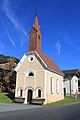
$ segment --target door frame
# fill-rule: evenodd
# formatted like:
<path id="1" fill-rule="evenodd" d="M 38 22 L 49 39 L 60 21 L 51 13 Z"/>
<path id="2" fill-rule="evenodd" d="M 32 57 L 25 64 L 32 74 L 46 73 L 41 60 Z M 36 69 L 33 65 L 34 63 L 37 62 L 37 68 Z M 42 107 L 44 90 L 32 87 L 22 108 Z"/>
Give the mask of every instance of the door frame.
<path id="1" fill-rule="evenodd" d="M 32 103 L 33 95 L 33 91 L 30 87 L 30 89 L 28 89 L 27 94 L 27 103 L 30 104 Z"/>

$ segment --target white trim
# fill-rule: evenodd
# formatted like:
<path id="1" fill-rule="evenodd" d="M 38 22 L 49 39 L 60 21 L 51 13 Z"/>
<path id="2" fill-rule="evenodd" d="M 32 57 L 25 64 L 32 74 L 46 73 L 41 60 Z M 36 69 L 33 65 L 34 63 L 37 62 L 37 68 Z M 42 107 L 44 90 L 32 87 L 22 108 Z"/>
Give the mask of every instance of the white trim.
<path id="1" fill-rule="evenodd" d="M 30 87 L 29 87 L 25 89 L 25 97 L 24 104 L 27 104 L 27 99 L 28 91 L 30 88 L 33 92 L 34 90 L 34 89 Z M 33 98 L 34 95 L 31 97 Z M 34 94 L 34 92 L 32 93 Z"/>
<path id="2" fill-rule="evenodd" d="M 16 85 L 15 96 L 16 98 L 18 95 L 18 90 L 17 92 L 18 88 L 17 89 L 18 85 L 18 73 L 17 71 L 16 78 Z"/>
<path id="3" fill-rule="evenodd" d="M 44 98 L 46 98 L 46 94 L 47 88 L 46 89 L 47 84 L 46 86 L 47 78 L 47 74 L 46 73 L 47 71 L 45 69 L 44 74 Z"/>
<path id="4" fill-rule="evenodd" d="M 26 55 L 24 54 L 17 66 L 14 70 L 17 72 L 19 69 L 21 65 L 24 61 L 26 57 Z"/>
<path id="5" fill-rule="evenodd" d="M 54 85 L 54 79 L 55 78 L 51 77 L 51 85 L 50 90 L 51 88 L 51 94 L 54 94 L 54 88 L 55 90 Z"/>
<path id="6" fill-rule="evenodd" d="M 59 79 L 56 79 L 56 93 L 59 94 Z"/>
<path id="7" fill-rule="evenodd" d="M 36 98 L 38 98 L 38 87 L 36 90 Z"/>
<path id="8" fill-rule="evenodd" d="M 54 74 L 58 76 L 64 77 L 63 76 L 53 71 L 46 70 L 47 72 L 52 74 L 53 78 L 54 76 Z"/>
<path id="9" fill-rule="evenodd" d="M 46 67 L 47 67 L 46 63 L 45 63 L 38 53 L 36 52 L 37 55 L 41 60 Z"/>
<path id="10" fill-rule="evenodd" d="M 17 66 L 14 70 L 17 72 L 19 69 L 21 65 L 24 61 L 27 55 L 29 58 L 30 55 L 35 56 L 34 54 L 36 54 L 41 60 L 46 67 L 48 67 L 45 62 L 44 62 L 40 56 L 37 52 L 32 52 L 31 54 L 31 52 L 27 54 L 24 54 Z"/>
<path id="11" fill-rule="evenodd" d="M 64 94 L 64 89 L 63 91 L 64 85 L 63 79 L 61 79 L 61 90 L 62 88 L 61 93 Z M 66 90 L 66 92 L 67 92 L 67 91 Z"/>
<path id="12" fill-rule="evenodd" d="M 34 52 L 30 52 L 26 55 L 35 54 L 41 59 L 41 60 L 46 67 L 48 67 L 46 64 L 40 56 L 35 50 Z"/>
<path id="13" fill-rule="evenodd" d="M 47 67 L 46 63 L 45 63 L 37 52 L 32 52 L 31 54 L 31 52 L 28 54 L 24 54 L 17 66 L 14 70 L 17 72 L 19 69 L 21 65 L 24 61 L 27 55 L 29 58 L 29 54 L 30 55 L 36 56 L 33 54 L 36 54 L 41 60 L 46 67 Z"/>
<path id="14" fill-rule="evenodd" d="M 26 88 L 25 93 L 25 97 L 24 104 L 27 104 L 27 98 L 28 90 Z"/>
<path id="15" fill-rule="evenodd" d="M 23 89 L 24 88 L 20 87 L 17 89 L 18 95 L 16 96 L 20 97 L 23 97 Z M 22 96 L 20 96 L 21 92 L 22 89 Z"/>
<path id="16" fill-rule="evenodd" d="M 33 90 L 33 99 L 36 98 L 36 92 L 37 91 Z"/>

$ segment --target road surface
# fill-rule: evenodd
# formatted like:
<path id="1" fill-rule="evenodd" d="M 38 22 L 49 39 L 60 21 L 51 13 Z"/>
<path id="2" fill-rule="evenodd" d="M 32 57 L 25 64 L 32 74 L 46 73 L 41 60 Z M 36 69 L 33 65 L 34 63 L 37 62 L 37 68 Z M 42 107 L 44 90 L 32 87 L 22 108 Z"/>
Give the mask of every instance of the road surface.
<path id="1" fill-rule="evenodd" d="M 33 109 L 29 109 L 21 110 L 13 111 L 1 112 L 0 115 L 0 120 L 80 120 L 80 104 L 76 104 L 74 105 L 60 106 L 51 108 L 49 107 L 50 108 L 44 107 Z"/>

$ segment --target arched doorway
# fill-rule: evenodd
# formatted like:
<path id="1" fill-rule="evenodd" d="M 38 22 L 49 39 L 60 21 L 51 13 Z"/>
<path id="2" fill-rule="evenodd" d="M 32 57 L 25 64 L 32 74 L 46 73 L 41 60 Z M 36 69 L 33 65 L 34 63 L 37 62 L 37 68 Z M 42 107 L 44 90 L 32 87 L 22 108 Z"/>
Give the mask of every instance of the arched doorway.
<path id="1" fill-rule="evenodd" d="M 33 92 L 30 88 L 28 91 L 27 101 L 30 105 L 32 102 L 32 100 Z"/>

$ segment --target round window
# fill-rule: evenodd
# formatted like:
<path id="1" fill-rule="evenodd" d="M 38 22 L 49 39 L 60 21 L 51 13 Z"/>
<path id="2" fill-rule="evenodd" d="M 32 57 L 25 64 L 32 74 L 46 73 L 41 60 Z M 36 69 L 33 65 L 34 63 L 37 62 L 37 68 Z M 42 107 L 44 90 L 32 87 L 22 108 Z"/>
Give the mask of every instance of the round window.
<path id="1" fill-rule="evenodd" d="M 31 54 L 28 58 L 28 59 L 29 62 L 33 62 L 34 58 L 33 54 L 32 56 Z"/>

